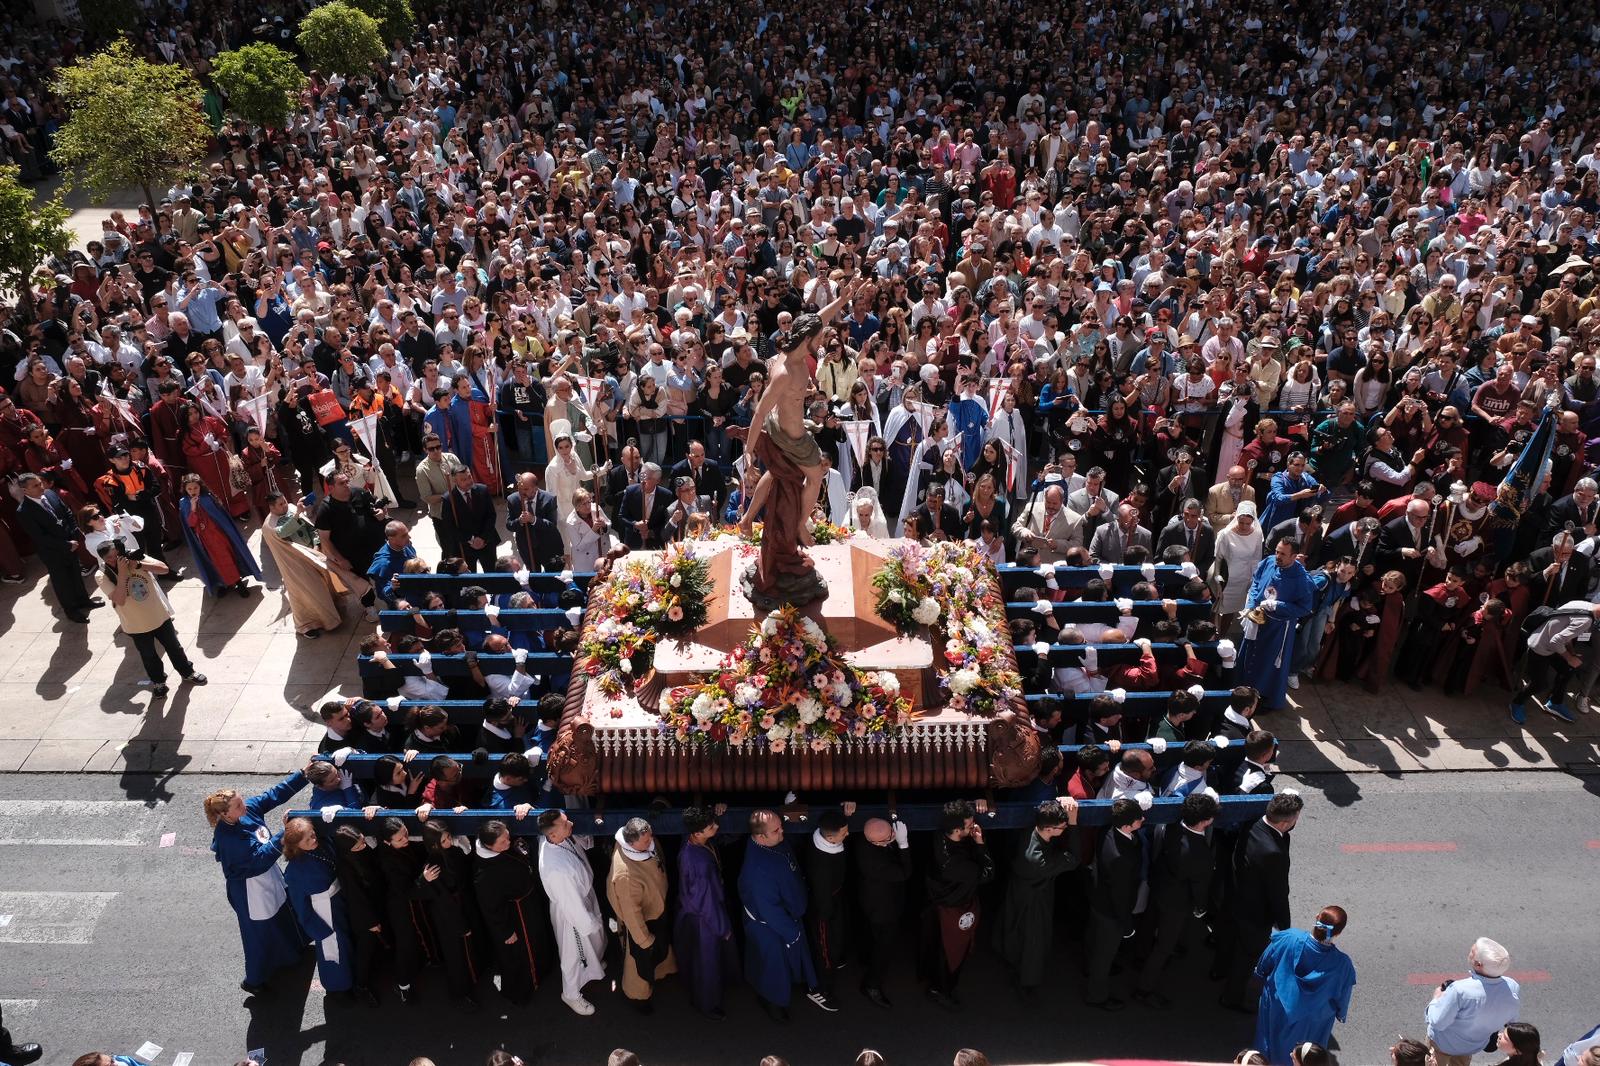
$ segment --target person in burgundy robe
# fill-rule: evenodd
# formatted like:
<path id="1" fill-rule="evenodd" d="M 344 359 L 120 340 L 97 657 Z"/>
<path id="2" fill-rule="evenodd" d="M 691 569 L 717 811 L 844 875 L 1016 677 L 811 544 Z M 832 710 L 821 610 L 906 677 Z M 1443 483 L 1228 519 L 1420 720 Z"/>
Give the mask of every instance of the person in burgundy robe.
<path id="1" fill-rule="evenodd" d="M 1375 611 L 1379 619 L 1368 653 L 1356 674 L 1368 692 L 1378 693 L 1387 681 L 1390 669 L 1404 632 L 1405 598 L 1406 576 L 1399 571 L 1390 571 L 1383 576 L 1379 588 L 1380 598 Z"/>
<path id="2" fill-rule="evenodd" d="M 182 446 L 187 468 L 201 478 L 209 492 L 229 515 L 239 519 L 248 514 L 249 499 L 247 494 L 235 492 L 231 477 L 228 427 L 217 417 L 203 414 L 198 407 L 190 405 L 181 413 Z"/>
<path id="3" fill-rule="evenodd" d="M 82 383 L 72 378 L 62 378 L 57 385 L 57 401 L 54 406 L 56 418 L 60 425 L 58 440 L 74 462 L 74 467 L 86 484 L 91 484 L 110 468 L 106 452 L 112 423 L 109 417 L 84 391 Z"/>

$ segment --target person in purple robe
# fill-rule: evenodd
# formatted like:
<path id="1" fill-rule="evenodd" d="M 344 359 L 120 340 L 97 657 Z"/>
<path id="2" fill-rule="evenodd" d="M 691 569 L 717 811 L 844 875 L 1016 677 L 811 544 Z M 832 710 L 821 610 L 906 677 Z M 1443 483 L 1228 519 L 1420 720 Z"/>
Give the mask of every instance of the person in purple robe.
<path id="1" fill-rule="evenodd" d="M 719 828 L 714 811 L 707 807 L 690 807 L 683 812 L 686 840 L 678 856 L 679 908 L 675 924 L 674 944 L 679 967 L 687 980 L 694 1008 L 712 1020 L 723 1020 L 722 998 L 728 975 L 735 971 L 737 959 L 726 902 L 721 861 L 712 841 Z"/>

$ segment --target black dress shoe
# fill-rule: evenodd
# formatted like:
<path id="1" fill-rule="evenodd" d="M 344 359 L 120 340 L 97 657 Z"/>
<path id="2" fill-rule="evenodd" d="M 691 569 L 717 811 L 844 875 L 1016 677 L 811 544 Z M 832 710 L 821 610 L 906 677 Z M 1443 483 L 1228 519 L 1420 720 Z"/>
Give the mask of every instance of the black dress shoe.
<path id="1" fill-rule="evenodd" d="M 28 1043 L 19 1045 L 14 1045 L 7 1051 L 0 1052 L 0 1057 L 11 1066 L 28 1066 L 41 1058 L 43 1053 L 42 1046 L 37 1043 Z"/>
<path id="2" fill-rule="evenodd" d="M 960 1005 L 953 997 L 937 989 L 929 988 L 926 997 L 946 1011 L 955 1012 L 960 1010 Z"/>
<path id="3" fill-rule="evenodd" d="M 721 1007 L 715 1007 L 708 1010 L 700 1012 L 703 1017 L 710 1021 L 719 1022 L 726 1019 L 726 1013 Z"/>
<path id="4" fill-rule="evenodd" d="M 207 680 L 206 676 L 197 672 L 184 677 L 183 681 L 188 684 L 198 686 L 203 686 L 207 684 Z"/>
<path id="5" fill-rule="evenodd" d="M 771 1003 L 763 999 L 761 1002 L 765 1011 L 771 1020 L 781 1023 L 787 1023 L 790 1019 L 787 1008 Z"/>
<path id="6" fill-rule="evenodd" d="M 103 597 L 97 596 L 91 596 L 88 601 L 90 608 L 97 608 L 105 606 L 106 602 Z"/>
<path id="7" fill-rule="evenodd" d="M 654 1007 L 652 1001 L 648 999 L 642 1000 L 629 1000 L 630 1004 L 639 1015 L 648 1016 L 654 1014 Z"/>
<path id="8" fill-rule="evenodd" d="M 272 993 L 269 987 L 265 984 L 253 985 L 246 981 L 240 983 L 240 989 L 249 995 L 259 999 L 264 999 L 271 998 Z"/>
<path id="9" fill-rule="evenodd" d="M 373 1008 L 378 1007 L 380 1002 L 377 994 L 372 988 L 357 988 L 352 992 L 356 1001 L 368 1007 Z"/>
<path id="10" fill-rule="evenodd" d="M 863 996 L 876 1006 L 883 1009 L 890 1009 L 893 1005 L 888 998 L 880 989 L 874 988 L 863 988 L 862 991 Z"/>
<path id="11" fill-rule="evenodd" d="M 399 1001 L 403 1004 L 410 1004 L 414 1001 L 415 993 L 413 988 L 406 986 L 397 986 L 396 989 Z"/>

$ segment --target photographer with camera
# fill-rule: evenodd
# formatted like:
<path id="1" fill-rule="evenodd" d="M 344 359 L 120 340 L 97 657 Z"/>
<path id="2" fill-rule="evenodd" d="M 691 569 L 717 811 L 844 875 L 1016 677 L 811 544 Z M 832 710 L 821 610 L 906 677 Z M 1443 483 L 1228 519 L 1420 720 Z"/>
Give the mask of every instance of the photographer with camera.
<path id="1" fill-rule="evenodd" d="M 152 694 L 159 698 L 167 694 L 166 673 L 156 646 L 158 641 L 185 683 L 203 686 L 208 679 L 198 672 L 180 643 L 173 621 L 174 611 L 156 577 L 169 571 L 167 565 L 155 559 L 136 559 L 122 553 L 119 541 L 110 538 L 99 545 L 97 553 L 102 564 L 96 582 L 117 613 L 123 630 L 133 641 L 152 684 Z"/>

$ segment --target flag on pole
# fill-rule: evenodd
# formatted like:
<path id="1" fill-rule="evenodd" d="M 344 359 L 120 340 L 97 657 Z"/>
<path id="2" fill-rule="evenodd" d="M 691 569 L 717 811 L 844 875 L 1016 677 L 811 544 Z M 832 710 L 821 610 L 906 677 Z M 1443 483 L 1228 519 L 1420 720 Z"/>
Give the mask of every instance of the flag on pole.
<path id="1" fill-rule="evenodd" d="M 858 466 L 864 466 L 866 462 L 866 454 L 867 446 L 872 430 L 872 424 L 870 420 L 848 420 L 840 423 L 850 444 Z"/>
<path id="2" fill-rule="evenodd" d="M 936 417 L 943 409 L 920 401 L 914 403 L 916 415 L 923 435 L 927 436 Z"/>
<path id="3" fill-rule="evenodd" d="M 266 430 L 267 415 L 271 400 L 271 396 L 266 394 L 239 401 L 236 407 L 237 413 L 242 417 L 250 420 L 264 436 Z"/>
<path id="4" fill-rule="evenodd" d="M 379 415 L 371 414 L 355 420 L 350 423 L 352 429 L 366 447 L 368 455 L 374 458 L 378 456 L 377 439 L 377 427 Z"/>
<path id="5" fill-rule="evenodd" d="M 988 401 L 988 412 L 992 421 L 1001 408 L 1004 397 L 1009 390 L 1011 382 L 1006 378 L 997 378 L 990 381 Z"/>
<path id="6" fill-rule="evenodd" d="M 1007 456 L 1006 472 L 1007 478 L 1006 490 L 1008 494 L 1014 493 L 1016 473 L 1021 457 L 1019 452 L 1007 441 L 1001 437 L 997 436 L 992 438 L 1001 446 Z"/>

